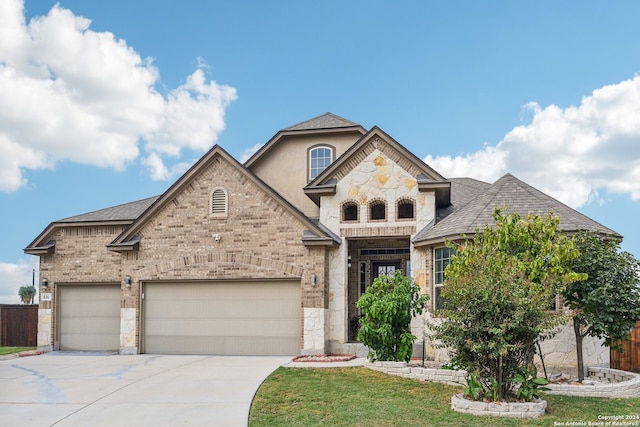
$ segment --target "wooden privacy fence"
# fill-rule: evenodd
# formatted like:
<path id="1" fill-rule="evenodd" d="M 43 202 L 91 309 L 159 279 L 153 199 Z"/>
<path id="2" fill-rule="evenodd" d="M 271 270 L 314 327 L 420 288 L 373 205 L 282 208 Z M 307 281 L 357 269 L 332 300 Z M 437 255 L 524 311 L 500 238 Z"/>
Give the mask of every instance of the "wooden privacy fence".
<path id="1" fill-rule="evenodd" d="M 33 347 L 37 346 L 38 305 L 0 305 L 0 346 L 10 346 Z"/>
<path id="2" fill-rule="evenodd" d="M 625 352 L 610 351 L 610 367 L 613 369 L 617 369 L 627 371 L 640 373 L 640 322 L 638 322 L 632 331 L 630 340 L 621 344 Z"/>

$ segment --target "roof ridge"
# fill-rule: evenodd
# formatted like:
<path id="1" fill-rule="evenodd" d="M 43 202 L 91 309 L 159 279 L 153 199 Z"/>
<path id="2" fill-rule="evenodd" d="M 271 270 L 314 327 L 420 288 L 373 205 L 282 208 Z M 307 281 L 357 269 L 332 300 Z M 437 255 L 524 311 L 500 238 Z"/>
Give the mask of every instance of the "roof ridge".
<path id="1" fill-rule="evenodd" d="M 323 114 L 285 128 L 284 131 L 288 131 L 322 129 L 356 127 L 361 125 L 330 112 L 327 112 Z"/>
<path id="2" fill-rule="evenodd" d="M 477 196 L 473 198 L 460 207 L 468 206 L 476 200 L 479 200 L 490 193 L 493 193 L 485 202 L 479 206 L 473 217 L 471 223 L 475 223 L 477 219 L 478 219 L 491 203 L 499 192 L 502 187 L 507 183 L 507 179 L 505 178 L 514 177 L 508 173 L 501 177 L 492 184 L 487 188 L 480 192 Z"/>

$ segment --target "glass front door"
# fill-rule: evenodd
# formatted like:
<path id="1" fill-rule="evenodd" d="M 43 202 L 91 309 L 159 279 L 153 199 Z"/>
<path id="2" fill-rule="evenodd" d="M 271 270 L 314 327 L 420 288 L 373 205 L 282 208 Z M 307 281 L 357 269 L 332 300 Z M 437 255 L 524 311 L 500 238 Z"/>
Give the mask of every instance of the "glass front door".
<path id="1" fill-rule="evenodd" d="M 383 276 L 393 276 L 397 270 L 401 270 L 401 260 L 394 260 L 392 261 L 372 261 L 372 282 L 378 277 Z"/>

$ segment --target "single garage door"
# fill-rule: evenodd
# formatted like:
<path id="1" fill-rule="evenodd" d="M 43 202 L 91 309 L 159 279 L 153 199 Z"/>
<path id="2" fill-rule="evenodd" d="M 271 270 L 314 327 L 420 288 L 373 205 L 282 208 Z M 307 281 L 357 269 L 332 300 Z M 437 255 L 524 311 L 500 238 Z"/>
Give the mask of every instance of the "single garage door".
<path id="1" fill-rule="evenodd" d="M 301 327 L 301 301 L 299 281 L 266 281 L 262 282 L 207 282 L 145 283 L 143 293 L 143 352 L 148 353 L 175 354 L 277 355 L 297 355 L 300 351 Z"/>
<path id="2" fill-rule="evenodd" d="M 92 284 L 90 285 L 60 285 L 58 289 L 59 329 L 59 349 L 75 351 L 117 351 L 120 347 L 120 284 Z"/>

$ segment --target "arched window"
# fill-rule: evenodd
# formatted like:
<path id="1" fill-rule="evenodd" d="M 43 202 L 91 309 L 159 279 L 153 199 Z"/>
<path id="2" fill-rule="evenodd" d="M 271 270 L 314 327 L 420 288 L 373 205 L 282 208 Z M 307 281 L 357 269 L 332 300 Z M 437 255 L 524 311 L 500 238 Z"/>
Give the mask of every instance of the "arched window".
<path id="1" fill-rule="evenodd" d="M 309 152 L 309 179 L 312 180 L 322 173 L 333 161 L 333 148 L 326 146 L 320 146 L 312 148 Z"/>
<path id="2" fill-rule="evenodd" d="M 397 219 L 414 219 L 415 217 L 414 204 L 413 200 L 409 199 L 402 199 L 397 202 Z"/>
<path id="3" fill-rule="evenodd" d="M 343 204 L 342 209 L 342 221 L 346 222 L 351 221 L 358 221 L 358 215 L 359 207 L 357 203 L 353 201 L 350 201 Z"/>
<path id="4" fill-rule="evenodd" d="M 386 220 L 386 205 L 384 201 L 380 200 L 373 200 L 369 205 L 369 220 Z"/>
<path id="5" fill-rule="evenodd" d="M 212 217 L 223 218 L 227 218 L 228 208 L 228 201 L 227 192 L 222 188 L 216 188 L 212 190 L 210 200 L 210 214 Z"/>

